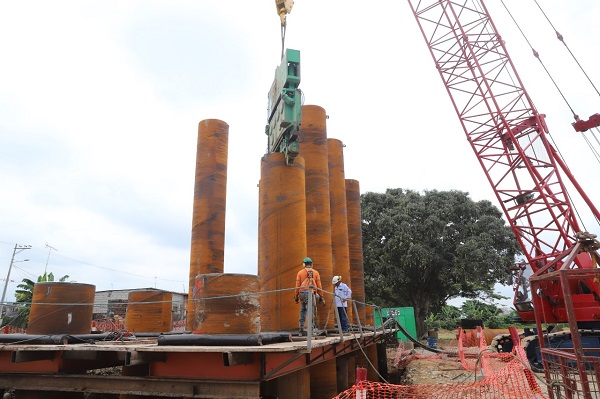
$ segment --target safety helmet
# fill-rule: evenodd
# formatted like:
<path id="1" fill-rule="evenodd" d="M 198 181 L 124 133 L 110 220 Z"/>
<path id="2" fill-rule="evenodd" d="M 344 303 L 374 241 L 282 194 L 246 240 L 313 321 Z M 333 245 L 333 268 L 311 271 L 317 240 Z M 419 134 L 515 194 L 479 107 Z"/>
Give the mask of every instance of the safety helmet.
<path id="1" fill-rule="evenodd" d="M 311 264 L 312 266 L 312 262 L 313 263 L 311 258 L 307 257 L 305 258 L 304 258 L 303 262 L 306 266 L 306 264 Z"/>
<path id="2" fill-rule="evenodd" d="M 336 284 L 342 280 L 341 276 L 333 276 L 332 283 L 332 284 Z"/>

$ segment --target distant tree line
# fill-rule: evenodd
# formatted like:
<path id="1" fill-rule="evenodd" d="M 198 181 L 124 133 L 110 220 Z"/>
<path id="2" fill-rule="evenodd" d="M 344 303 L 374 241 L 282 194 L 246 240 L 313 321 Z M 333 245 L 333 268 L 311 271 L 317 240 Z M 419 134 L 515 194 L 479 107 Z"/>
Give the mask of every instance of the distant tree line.
<path id="1" fill-rule="evenodd" d="M 476 300 L 467 300 L 459 307 L 448 305 L 444 305 L 439 313 L 431 313 L 425 320 L 425 326 L 426 330 L 436 329 L 455 330 L 460 326 L 462 319 L 481 320 L 485 328 L 491 328 L 496 329 L 519 325 L 519 317 L 517 312 L 513 309 L 507 311 L 494 304 L 490 304 Z"/>

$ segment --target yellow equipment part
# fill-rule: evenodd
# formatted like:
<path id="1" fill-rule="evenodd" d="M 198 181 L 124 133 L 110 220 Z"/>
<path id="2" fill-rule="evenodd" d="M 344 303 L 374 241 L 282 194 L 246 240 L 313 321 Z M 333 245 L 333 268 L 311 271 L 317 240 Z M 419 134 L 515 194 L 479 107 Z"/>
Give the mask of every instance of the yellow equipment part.
<path id="1" fill-rule="evenodd" d="M 281 26 L 284 27 L 286 26 L 286 18 L 287 14 L 291 13 L 292 8 L 294 3 L 294 0 L 275 0 L 276 4 L 277 12 L 280 18 L 281 22 Z"/>

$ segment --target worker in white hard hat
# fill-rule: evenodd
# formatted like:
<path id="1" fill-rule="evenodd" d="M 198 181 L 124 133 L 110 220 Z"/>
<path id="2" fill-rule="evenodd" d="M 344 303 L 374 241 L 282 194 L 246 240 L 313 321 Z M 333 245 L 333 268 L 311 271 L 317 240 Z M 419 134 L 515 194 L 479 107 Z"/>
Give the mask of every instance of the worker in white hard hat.
<path id="1" fill-rule="evenodd" d="M 334 276 L 332 280 L 332 284 L 334 285 L 334 294 L 336 306 L 339 316 L 341 328 L 343 333 L 347 333 L 349 331 L 349 327 L 347 313 L 348 302 L 347 301 L 351 298 L 352 292 L 348 286 L 342 282 L 342 276 Z"/>
<path id="2" fill-rule="evenodd" d="M 322 297 L 322 285 L 319 272 L 313 268 L 313 262 L 311 258 L 307 257 L 303 259 L 303 268 L 297 273 L 294 299 L 296 303 L 300 302 L 301 304 L 299 319 L 300 334 L 305 335 L 304 325 L 308 308 L 309 296 L 311 293 L 315 295 L 315 299 L 324 304 L 324 301 Z M 314 306 L 315 302 L 313 302 L 313 328 L 315 328 L 315 315 L 316 311 Z M 309 290 L 309 286 L 314 287 Z"/>

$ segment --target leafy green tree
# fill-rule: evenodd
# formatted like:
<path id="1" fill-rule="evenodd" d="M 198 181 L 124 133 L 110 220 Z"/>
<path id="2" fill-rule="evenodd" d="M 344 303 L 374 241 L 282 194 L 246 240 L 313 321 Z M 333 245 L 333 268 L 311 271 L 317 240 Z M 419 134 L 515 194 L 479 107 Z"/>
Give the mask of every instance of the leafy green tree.
<path id="1" fill-rule="evenodd" d="M 476 300 L 466 300 L 460 308 L 454 306 L 446 305 L 442 307 L 441 311 L 435 314 L 431 313 L 425 320 L 425 324 L 428 329 L 437 327 L 449 330 L 455 330 L 460 326 L 462 318 L 471 319 L 482 320 L 485 328 L 507 328 L 511 326 L 520 326 L 516 321 L 519 319 L 517 312 L 513 309 L 508 312 L 506 312 L 495 304 L 491 304 Z"/>
<path id="2" fill-rule="evenodd" d="M 13 326 L 23 328 L 27 328 L 29 317 L 31 304 L 33 299 L 33 292 L 35 283 L 31 280 L 26 278 L 16 287 L 15 294 L 16 302 L 21 305 L 21 306 L 16 317 L 7 323 Z M 45 273 L 37 278 L 37 282 L 54 282 L 55 280 L 52 272 L 48 273 L 44 272 Z M 65 282 L 69 277 L 69 275 L 65 275 L 59 279 L 58 282 Z"/>
<path id="3" fill-rule="evenodd" d="M 475 300 L 466 300 L 461 308 L 465 318 L 472 319 L 480 319 L 483 321 L 485 328 L 504 328 L 514 324 L 510 322 L 512 315 L 508 316 L 501 314 L 504 312 L 498 306 Z"/>
<path id="4" fill-rule="evenodd" d="M 365 288 L 367 299 L 386 307 L 409 306 L 414 308 L 418 335 L 425 333 L 425 320 L 428 315 L 440 312 L 448 299 L 457 297 L 476 298 L 481 296 L 498 297 L 493 291 L 494 284 L 505 282 L 508 271 L 520 249 L 511 229 L 505 225 L 501 212 L 488 201 L 473 202 L 464 191 L 426 191 L 422 194 L 413 190 L 389 189 L 384 193 L 367 192 L 361 196 L 363 227 L 363 240 L 365 279 Z"/>

